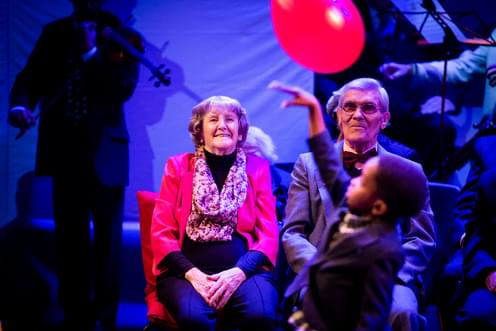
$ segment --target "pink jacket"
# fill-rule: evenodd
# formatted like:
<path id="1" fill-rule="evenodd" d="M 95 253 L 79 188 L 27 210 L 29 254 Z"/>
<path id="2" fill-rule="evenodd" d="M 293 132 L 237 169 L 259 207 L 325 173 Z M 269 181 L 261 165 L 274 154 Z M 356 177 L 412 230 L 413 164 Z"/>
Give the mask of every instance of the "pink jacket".
<path id="1" fill-rule="evenodd" d="M 185 230 L 192 204 L 192 182 L 194 167 L 194 153 L 184 153 L 170 158 L 165 165 L 159 196 L 156 201 L 151 227 L 151 246 L 153 253 L 153 271 L 156 276 L 164 271 L 157 268 L 158 263 L 171 252 L 180 251 L 185 234 Z M 249 250 L 256 250 L 266 254 L 274 267 L 278 250 L 278 230 L 275 211 L 275 199 L 272 193 L 271 177 L 268 161 L 253 155 L 247 155 L 248 189 L 246 199 L 243 205 L 238 211 L 238 219 L 236 231 L 246 239 Z"/>

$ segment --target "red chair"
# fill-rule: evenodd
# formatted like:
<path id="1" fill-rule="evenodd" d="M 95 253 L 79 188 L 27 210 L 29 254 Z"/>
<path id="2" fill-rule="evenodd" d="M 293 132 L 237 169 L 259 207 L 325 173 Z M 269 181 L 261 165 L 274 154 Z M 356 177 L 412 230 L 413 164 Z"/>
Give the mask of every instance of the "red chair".
<path id="1" fill-rule="evenodd" d="M 146 283 L 145 288 L 145 301 L 147 305 L 147 317 L 150 322 L 150 328 L 160 327 L 175 330 L 177 327 L 176 323 L 171 315 L 159 301 L 157 297 L 156 286 L 156 280 L 153 274 L 152 269 L 153 254 L 151 248 L 150 237 L 151 235 L 150 230 L 152 217 L 156 199 L 159 193 L 148 191 L 137 191 L 137 198 L 140 216 L 140 231 L 142 254 L 143 264 Z"/>

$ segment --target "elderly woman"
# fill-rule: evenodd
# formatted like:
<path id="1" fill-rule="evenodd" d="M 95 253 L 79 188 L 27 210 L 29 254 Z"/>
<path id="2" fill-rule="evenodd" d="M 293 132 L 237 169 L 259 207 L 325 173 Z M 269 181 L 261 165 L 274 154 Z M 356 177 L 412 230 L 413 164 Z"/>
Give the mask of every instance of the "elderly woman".
<path id="1" fill-rule="evenodd" d="M 278 248 L 278 234 L 275 211 L 275 202 L 271 188 L 271 179 L 268 161 L 245 152 L 242 147 L 248 132 L 248 124 L 245 110 L 237 100 L 223 96 L 214 96 L 203 101 L 193 108 L 189 130 L 196 148 L 195 153 L 186 153 L 171 157 L 166 164 L 151 226 L 151 238 L 154 257 L 154 272 L 157 277 L 157 289 L 159 299 L 175 318 L 180 330 L 215 330 L 217 322 L 243 330 L 269 330 L 274 329 L 278 296 L 273 283 L 271 270 L 274 266 Z"/>

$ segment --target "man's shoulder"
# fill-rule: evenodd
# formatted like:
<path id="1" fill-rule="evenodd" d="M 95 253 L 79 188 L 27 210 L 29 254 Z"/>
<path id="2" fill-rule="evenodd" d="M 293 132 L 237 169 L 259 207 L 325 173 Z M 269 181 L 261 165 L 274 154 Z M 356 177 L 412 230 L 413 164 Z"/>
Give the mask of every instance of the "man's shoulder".
<path id="1" fill-rule="evenodd" d="M 400 158 L 406 162 L 413 164 L 414 164 L 419 167 L 422 167 L 420 163 L 393 151 L 389 150 L 380 144 L 379 145 L 379 155 L 393 155 Z"/>
<path id="2" fill-rule="evenodd" d="M 294 166 L 293 171 L 300 171 L 304 169 L 305 169 L 306 172 L 312 172 L 317 169 L 317 166 L 313 155 L 312 152 L 304 152 L 306 153 L 302 153 L 298 156 Z"/>
<path id="3" fill-rule="evenodd" d="M 302 162 L 306 164 L 316 165 L 314 157 L 312 152 L 304 152 L 306 153 L 301 153 L 298 157 L 298 161 Z M 343 147 L 343 141 L 339 141 L 333 144 L 333 145 L 336 151 L 342 151 Z"/>
<path id="4" fill-rule="evenodd" d="M 378 138 L 378 144 L 391 153 L 413 161 L 418 162 L 420 159 L 417 152 L 413 149 L 397 141 L 390 138 L 385 135 L 381 134 Z"/>

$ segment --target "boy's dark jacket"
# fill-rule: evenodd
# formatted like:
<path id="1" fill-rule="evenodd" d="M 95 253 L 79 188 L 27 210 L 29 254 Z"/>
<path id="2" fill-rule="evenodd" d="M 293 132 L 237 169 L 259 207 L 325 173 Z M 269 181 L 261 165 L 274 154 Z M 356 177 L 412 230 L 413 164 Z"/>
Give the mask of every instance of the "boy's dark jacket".
<path id="1" fill-rule="evenodd" d="M 395 276 L 404 262 L 401 243 L 396 230 L 396 224 L 378 221 L 351 234 L 342 235 L 332 243 L 332 248 L 328 248 L 330 240 L 338 230 L 340 222 L 335 222 L 326 229 L 315 255 L 298 275 L 286 292 L 286 296 L 290 296 L 304 287 L 308 287 L 303 302 L 304 319 L 310 323 L 311 327 L 320 331 L 331 330 L 383 330 L 386 326 L 392 299 L 392 292 Z M 310 139 L 309 143 L 322 176 L 327 188 L 336 190 L 336 185 L 343 185 L 338 190 L 344 193 L 350 179 L 343 169 L 328 134 L 324 133 Z M 338 205 L 341 200 L 333 202 Z"/>

